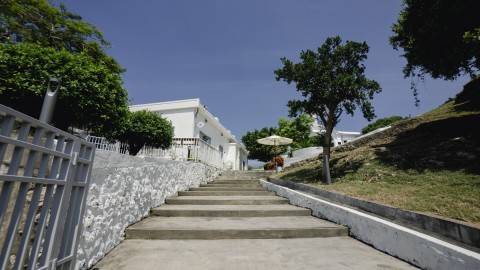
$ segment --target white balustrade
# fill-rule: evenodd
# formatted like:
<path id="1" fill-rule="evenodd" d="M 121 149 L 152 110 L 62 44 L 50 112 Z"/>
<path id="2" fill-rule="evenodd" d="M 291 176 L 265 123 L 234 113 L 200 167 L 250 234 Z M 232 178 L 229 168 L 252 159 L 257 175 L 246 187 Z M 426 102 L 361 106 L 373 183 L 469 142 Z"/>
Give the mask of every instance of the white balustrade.
<path id="1" fill-rule="evenodd" d="M 217 168 L 222 168 L 223 166 L 221 151 L 200 139 L 198 138 L 174 138 L 171 147 L 167 149 L 163 149 L 145 146 L 138 152 L 137 156 L 158 157 L 173 160 L 191 161 L 196 162 L 201 162 Z M 128 154 L 128 148 L 126 144 L 118 142 L 110 142 L 103 137 L 88 136 L 87 141 L 91 142 L 98 149 L 124 154 Z"/>

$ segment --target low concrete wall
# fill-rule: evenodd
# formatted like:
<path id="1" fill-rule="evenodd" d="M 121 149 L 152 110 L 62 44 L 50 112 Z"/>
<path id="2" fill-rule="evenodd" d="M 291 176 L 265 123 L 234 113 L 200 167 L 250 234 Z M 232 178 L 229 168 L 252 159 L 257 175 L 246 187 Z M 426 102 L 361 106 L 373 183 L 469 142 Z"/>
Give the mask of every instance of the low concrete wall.
<path id="1" fill-rule="evenodd" d="M 330 201 L 354 207 L 386 218 L 395 222 L 414 227 L 441 235 L 474 247 L 480 248 L 480 229 L 449 219 L 431 216 L 417 212 L 407 211 L 389 206 L 353 198 L 299 183 L 278 179 L 269 178 L 269 181 L 282 186 L 320 196 Z"/>
<path id="2" fill-rule="evenodd" d="M 133 157 L 100 150 L 96 150 L 94 163 L 84 219 L 84 227 L 79 243 L 76 269 L 83 269 L 90 268 L 124 239 L 125 228 L 149 215 L 150 209 L 164 203 L 166 198 L 176 196 L 179 192 L 211 181 L 220 174 L 219 170 L 200 163 L 173 161 L 156 158 L 147 158 Z"/>
<path id="3" fill-rule="evenodd" d="M 262 180 L 260 180 L 261 185 L 270 191 L 274 191 L 278 195 L 289 199 L 291 204 L 311 209 L 313 215 L 348 227 L 351 235 L 361 241 L 371 245 L 375 248 L 422 268 L 427 269 L 449 270 L 454 269 L 458 270 L 479 269 L 480 263 L 480 254 L 451 244 L 430 236 L 407 228 L 383 219 L 343 206 L 314 197 L 310 195 L 293 190 Z"/>

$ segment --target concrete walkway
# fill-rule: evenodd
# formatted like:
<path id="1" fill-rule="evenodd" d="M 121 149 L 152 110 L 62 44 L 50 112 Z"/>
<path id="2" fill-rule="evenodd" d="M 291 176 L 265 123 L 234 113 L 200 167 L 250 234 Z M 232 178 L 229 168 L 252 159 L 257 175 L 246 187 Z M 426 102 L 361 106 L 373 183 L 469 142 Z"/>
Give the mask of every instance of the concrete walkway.
<path id="1" fill-rule="evenodd" d="M 168 199 L 167 204 L 152 210 L 152 216 L 127 228 L 126 239 L 92 269 L 279 269 L 417 269 L 410 265 L 378 251 L 349 237 L 347 228 L 311 216 L 310 210 L 289 205 L 287 200 L 276 196 L 260 187 L 258 180 L 261 176 L 254 173 L 232 173 L 223 175 L 211 184 L 185 192 L 181 192 L 179 197 Z"/>

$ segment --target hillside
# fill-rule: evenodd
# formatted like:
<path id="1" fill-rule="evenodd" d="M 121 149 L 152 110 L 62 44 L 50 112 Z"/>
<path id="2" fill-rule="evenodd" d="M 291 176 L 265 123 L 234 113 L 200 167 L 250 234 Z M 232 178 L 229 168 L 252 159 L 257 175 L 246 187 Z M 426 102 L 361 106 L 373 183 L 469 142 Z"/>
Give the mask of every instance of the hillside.
<path id="1" fill-rule="evenodd" d="M 421 212 L 455 219 L 480 228 L 480 78 L 468 83 L 456 98 L 423 115 L 396 123 L 390 129 L 335 148 L 331 154 L 331 172 L 333 185 L 327 186 L 317 182 L 321 174 L 321 164 L 316 158 L 294 165 L 275 177 L 304 183 L 357 198 L 373 201 L 408 210 Z"/>

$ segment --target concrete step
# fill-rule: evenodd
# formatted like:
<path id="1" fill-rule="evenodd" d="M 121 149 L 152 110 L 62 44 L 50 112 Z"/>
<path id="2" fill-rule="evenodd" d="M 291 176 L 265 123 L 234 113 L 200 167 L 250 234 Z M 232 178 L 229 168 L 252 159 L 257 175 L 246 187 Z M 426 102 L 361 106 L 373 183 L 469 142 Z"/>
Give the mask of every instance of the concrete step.
<path id="1" fill-rule="evenodd" d="M 265 179 L 268 177 L 259 176 L 251 177 L 247 177 L 229 176 L 219 176 L 215 179 L 218 180 L 250 180 L 254 180 Z"/>
<path id="2" fill-rule="evenodd" d="M 255 205 L 278 204 L 287 204 L 289 203 L 287 199 L 275 196 L 186 196 L 182 197 L 166 198 L 166 204 L 188 204 L 211 205 Z"/>
<path id="3" fill-rule="evenodd" d="M 260 184 L 259 183 L 253 184 L 226 184 L 211 183 L 207 184 L 201 184 L 200 187 L 237 187 L 254 188 L 262 188 Z"/>
<path id="4" fill-rule="evenodd" d="M 249 185 L 255 184 L 259 184 L 259 180 L 217 180 L 217 179 L 210 183 L 211 184 L 227 184 L 231 185 L 242 184 L 251 184 Z"/>
<path id="5" fill-rule="evenodd" d="M 266 191 L 265 189 L 260 186 L 258 187 L 247 187 L 229 186 L 225 187 L 211 186 L 205 186 L 207 187 L 192 188 L 188 190 L 191 191 Z"/>
<path id="6" fill-rule="evenodd" d="M 324 237 L 344 236 L 348 236 L 348 228 L 312 217 L 299 216 L 297 217 L 151 217 L 143 220 L 127 228 L 126 233 L 126 239 L 254 239 L 297 238 Z"/>
<path id="7" fill-rule="evenodd" d="M 152 215 L 170 217 L 176 217 L 180 216 L 185 217 L 260 217 L 283 216 L 310 216 L 312 210 L 285 204 L 283 205 L 165 205 L 152 209 Z"/>
<path id="8" fill-rule="evenodd" d="M 266 191 L 267 190 L 253 191 L 231 191 L 225 190 L 223 191 L 182 191 L 178 192 L 179 197 L 180 196 L 276 196 L 275 193 Z"/>
<path id="9" fill-rule="evenodd" d="M 263 178 L 267 178 L 272 173 L 241 173 L 243 172 L 237 173 L 233 173 L 225 172 L 221 174 L 223 175 L 218 176 L 217 179 L 222 180 L 238 179 L 241 180 L 253 179 L 257 180 Z"/>

